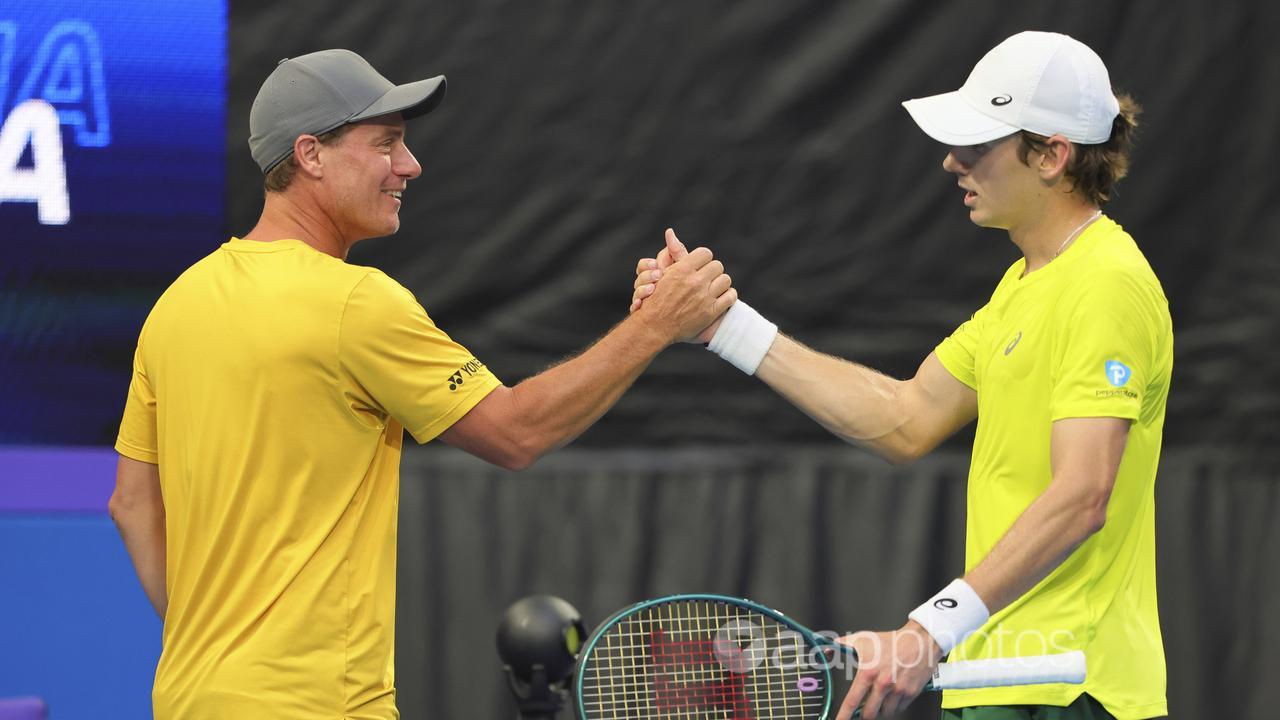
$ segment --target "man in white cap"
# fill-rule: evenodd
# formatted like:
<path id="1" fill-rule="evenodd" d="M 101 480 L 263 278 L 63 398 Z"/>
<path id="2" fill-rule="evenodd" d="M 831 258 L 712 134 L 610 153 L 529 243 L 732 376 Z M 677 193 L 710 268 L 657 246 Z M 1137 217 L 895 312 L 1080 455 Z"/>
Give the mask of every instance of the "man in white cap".
<path id="1" fill-rule="evenodd" d="M 978 419 L 970 471 L 965 574 L 914 610 L 902 629 L 887 633 L 858 633 L 845 639 L 859 651 L 860 667 L 837 718 L 847 720 L 858 706 L 867 719 L 892 715 L 916 697 L 946 654 L 954 660 L 1016 657 L 1080 650 L 1087 656 L 1087 677 L 1083 685 L 1051 684 L 945 692 L 943 717 L 964 720 L 1102 718 L 1129 720 L 1166 715 L 1164 658 L 1156 604 L 1153 491 L 1172 364 L 1172 325 L 1162 288 L 1131 236 L 1100 211 L 1125 170 L 1138 107 L 1128 98 L 1114 96 L 1104 63 L 1091 49 L 1068 36 L 1028 31 L 1005 40 L 980 61 L 959 91 L 903 103 L 924 132 L 951 148 L 942 166 L 956 176 L 972 223 L 1005 231 L 1024 256 L 1007 270 L 987 304 L 936 347 L 909 381 L 894 380 L 865 367 L 812 351 L 784 334 L 740 300 L 711 329 L 710 349 L 760 379 L 837 435 L 898 463 L 920 458 L 961 427 Z M 669 231 L 666 250 L 638 264 L 633 312 L 665 281 L 653 278 L 685 251 Z"/>
<path id="2" fill-rule="evenodd" d="M 158 300 L 141 332 L 117 448 L 122 458 L 110 507 L 146 592 L 164 621 L 163 648 L 152 693 L 155 718 L 188 720 L 358 718 L 397 718 L 393 667 L 398 471 L 404 429 L 422 444 L 436 437 L 503 467 L 519 469 L 578 435 L 609 409 L 661 349 L 704 328 L 737 299 L 721 266 L 702 248 L 671 268 L 651 312 L 629 317 L 580 355 L 508 389 L 477 358 L 439 329 L 409 291 L 378 270 L 344 262 L 354 242 L 396 232 L 402 191 L 422 170 L 405 144 L 405 121 L 430 112 L 444 95 L 443 76 L 395 87 L 354 52 L 330 50 L 282 61 L 264 83 L 251 110 L 249 148 L 265 174 L 266 198 L 260 222 L 243 238 L 234 238 L 186 271 Z"/>

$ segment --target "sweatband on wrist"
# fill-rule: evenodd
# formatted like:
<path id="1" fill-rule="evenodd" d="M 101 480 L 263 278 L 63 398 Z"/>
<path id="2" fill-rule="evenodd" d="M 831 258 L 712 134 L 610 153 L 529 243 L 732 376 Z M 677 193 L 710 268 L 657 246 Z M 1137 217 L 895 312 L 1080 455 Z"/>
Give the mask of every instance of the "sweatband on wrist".
<path id="1" fill-rule="evenodd" d="M 944 656 L 967 637 L 986 623 L 989 618 L 989 612 L 985 604 L 968 583 L 959 577 L 941 591 L 911 612 L 908 617 L 925 628 L 942 649 Z"/>
<path id="2" fill-rule="evenodd" d="M 738 299 L 726 313 L 707 348 L 749 375 L 753 375 L 768 352 L 777 335 L 777 325 L 770 322 L 744 302 Z"/>

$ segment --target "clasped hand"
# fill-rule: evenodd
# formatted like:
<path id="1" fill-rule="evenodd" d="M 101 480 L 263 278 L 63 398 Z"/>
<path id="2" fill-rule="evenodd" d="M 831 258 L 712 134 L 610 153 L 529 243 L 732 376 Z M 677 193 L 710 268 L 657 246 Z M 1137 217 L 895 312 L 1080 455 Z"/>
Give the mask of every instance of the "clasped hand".
<path id="1" fill-rule="evenodd" d="M 703 246 L 689 252 L 671 228 L 665 232 L 666 245 L 655 258 L 643 258 L 638 261 L 632 301 L 629 312 L 633 314 L 641 310 L 659 312 L 661 317 L 673 312 L 678 314 L 676 340 L 707 344 L 714 335 L 721 319 L 737 299 L 737 293 L 721 262 L 713 259 L 711 251 Z"/>

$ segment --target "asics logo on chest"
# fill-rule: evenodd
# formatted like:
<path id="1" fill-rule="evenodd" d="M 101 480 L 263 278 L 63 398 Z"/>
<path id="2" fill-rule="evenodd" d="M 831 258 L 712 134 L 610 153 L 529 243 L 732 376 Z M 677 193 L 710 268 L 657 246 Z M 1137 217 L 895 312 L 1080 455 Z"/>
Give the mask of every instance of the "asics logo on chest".
<path id="1" fill-rule="evenodd" d="M 1010 343 L 1006 347 L 1004 351 L 1004 355 L 1009 355 L 1014 349 L 1018 344 L 1022 336 L 1022 332 L 1020 330 L 1012 339 Z"/>

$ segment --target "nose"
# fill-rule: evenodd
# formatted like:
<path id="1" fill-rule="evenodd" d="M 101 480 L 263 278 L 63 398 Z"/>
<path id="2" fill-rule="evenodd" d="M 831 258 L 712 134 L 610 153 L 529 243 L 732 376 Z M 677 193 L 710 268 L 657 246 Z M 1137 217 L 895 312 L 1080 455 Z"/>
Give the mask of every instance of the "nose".
<path id="1" fill-rule="evenodd" d="M 414 179 L 421 175 L 422 170 L 421 166 L 414 156 L 404 144 L 400 143 L 393 159 L 393 172 L 398 176 L 408 179 Z"/>
<path id="2" fill-rule="evenodd" d="M 959 148 L 951 148 L 941 164 L 945 171 L 959 175 L 967 171 L 966 167 L 961 161 L 957 154 Z"/>

